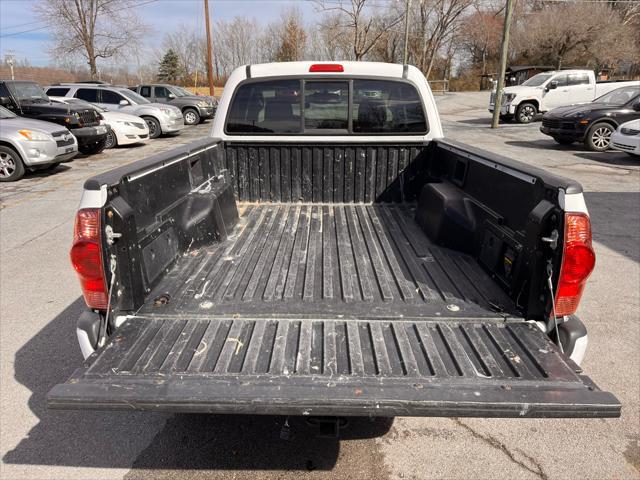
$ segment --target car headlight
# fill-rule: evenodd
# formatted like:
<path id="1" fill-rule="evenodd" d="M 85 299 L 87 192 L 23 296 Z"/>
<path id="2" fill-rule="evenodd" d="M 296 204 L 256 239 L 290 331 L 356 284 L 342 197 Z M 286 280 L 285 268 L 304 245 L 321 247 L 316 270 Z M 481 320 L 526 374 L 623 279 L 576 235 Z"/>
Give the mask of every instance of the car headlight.
<path id="1" fill-rule="evenodd" d="M 44 132 L 33 130 L 28 130 L 19 130 L 18 133 L 28 140 L 31 141 L 52 141 L 54 140 L 52 136 Z"/>
<path id="2" fill-rule="evenodd" d="M 515 93 L 507 93 L 503 95 L 503 103 L 508 103 L 512 102 L 515 99 L 516 95 Z"/>
<path id="3" fill-rule="evenodd" d="M 161 112 L 165 115 L 170 116 L 172 113 L 172 109 L 166 108 L 160 108 Z"/>
<path id="4" fill-rule="evenodd" d="M 206 101 L 200 101 L 196 104 L 200 107 L 205 107 L 209 105 Z"/>
<path id="5" fill-rule="evenodd" d="M 128 126 L 133 126 L 133 124 L 127 121 L 123 121 L 119 120 L 120 121 L 116 121 L 116 123 Z"/>
<path id="6" fill-rule="evenodd" d="M 583 112 L 578 112 L 573 114 L 569 116 L 568 117 L 568 118 L 577 119 L 585 117 L 587 115 Z"/>
<path id="7" fill-rule="evenodd" d="M 629 136 L 640 136 L 640 130 L 633 129 L 631 128 L 623 127 L 618 130 L 621 134 Z"/>

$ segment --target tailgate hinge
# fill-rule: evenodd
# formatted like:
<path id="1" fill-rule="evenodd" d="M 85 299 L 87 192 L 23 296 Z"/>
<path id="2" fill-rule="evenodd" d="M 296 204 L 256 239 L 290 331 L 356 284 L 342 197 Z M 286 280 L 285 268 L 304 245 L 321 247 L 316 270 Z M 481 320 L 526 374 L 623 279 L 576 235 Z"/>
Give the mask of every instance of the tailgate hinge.
<path id="1" fill-rule="evenodd" d="M 542 241 L 549 244 L 550 248 L 554 251 L 556 249 L 558 245 L 559 233 L 557 229 L 554 229 L 551 233 L 549 237 L 542 237 Z"/>
<path id="2" fill-rule="evenodd" d="M 122 237 L 122 233 L 115 233 L 111 225 L 107 225 L 105 228 L 106 243 L 110 246 L 114 244 L 116 240 Z"/>

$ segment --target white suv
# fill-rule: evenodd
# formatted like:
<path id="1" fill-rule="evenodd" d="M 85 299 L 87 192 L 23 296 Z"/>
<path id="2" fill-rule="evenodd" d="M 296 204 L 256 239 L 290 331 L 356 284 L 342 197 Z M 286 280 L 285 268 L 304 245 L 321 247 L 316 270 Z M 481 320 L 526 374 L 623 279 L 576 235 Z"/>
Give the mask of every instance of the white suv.
<path id="1" fill-rule="evenodd" d="M 149 102 L 148 100 L 127 88 L 117 87 L 106 84 L 82 83 L 65 83 L 44 88 L 48 95 L 78 98 L 113 111 L 120 111 L 141 117 L 145 120 L 149 128 L 149 138 L 156 138 L 162 134 L 179 133 L 184 127 L 184 118 L 179 108 L 169 105 Z"/>

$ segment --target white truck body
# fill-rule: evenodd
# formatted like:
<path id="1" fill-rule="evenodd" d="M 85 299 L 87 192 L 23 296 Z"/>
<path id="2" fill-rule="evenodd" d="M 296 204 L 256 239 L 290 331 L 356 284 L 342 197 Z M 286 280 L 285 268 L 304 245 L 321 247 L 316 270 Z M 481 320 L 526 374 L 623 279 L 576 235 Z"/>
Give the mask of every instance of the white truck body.
<path id="1" fill-rule="evenodd" d="M 529 123 L 537 113 L 543 113 L 555 108 L 589 102 L 617 88 L 629 85 L 639 85 L 640 81 L 616 82 L 597 82 L 593 70 L 562 70 L 545 72 L 536 75 L 520 85 L 516 86 L 506 87 L 503 92 L 500 115 L 507 118 L 514 117 L 520 123 Z M 494 107 L 495 92 L 492 92 L 489 103 L 489 111 L 493 113 Z"/>
<path id="2" fill-rule="evenodd" d="M 619 417 L 620 401 L 577 372 L 587 344 L 586 328 L 574 314 L 585 283 L 595 264 L 589 219 L 579 183 L 444 137 L 429 84 L 415 67 L 387 64 L 294 62 L 240 67 L 228 79 L 211 136 L 95 176 L 86 182 L 70 256 L 89 308 L 78 318 L 77 334 L 86 362 L 68 381 L 53 388 L 46 398 L 50 409 L 123 409 L 238 414 L 299 415 L 309 417 L 383 416 Z M 100 251 L 85 268 L 87 252 Z M 569 291 L 566 264 L 573 267 Z"/>

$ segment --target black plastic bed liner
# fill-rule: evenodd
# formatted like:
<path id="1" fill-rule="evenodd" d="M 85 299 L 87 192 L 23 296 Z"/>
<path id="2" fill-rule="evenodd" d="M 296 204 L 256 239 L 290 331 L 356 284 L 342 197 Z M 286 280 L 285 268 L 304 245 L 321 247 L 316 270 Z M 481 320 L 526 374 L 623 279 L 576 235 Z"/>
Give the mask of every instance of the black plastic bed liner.
<path id="1" fill-rule="evenodd" d="M 537 327 L 521 320 L 513 303 L 471 256 L 432 245 L 413 219 L 413 209 L 410 205 L 244 204 L 240 224 L 232 236 L 216 245 L 191 249 L 168 270 L 135 317 L 128 319 L 94 355 L 65 383 L 56 386 L 48 395 L 48 407 L 67 409 L 133 409 L 190 412 L 301 415 L 541 417 L 614 417 L 620 414 L 620 404 L 613 395 L 601 391 L 570 362 Z"/>
<path id="2" fill-rule="evenodd" d="M 471 256 L 432 244 L 414 220 L 414 206 L 405 204 L 239 204 L 242 214 L 234 235 L 223 242 L 188 251 L 164 276 L 150 294 L 140 313 L 150 315 L 282 315 L 295 317 L 322 316 L 348 318 L 376 317 L 383 318 L 415 317 L 436 319 L 440 317 L 469 318 L 495 318 L 519 316 L 513 302 Z"/>
<path id="3" fill-rule="evenodd" d="M 50 408 L 81 409 L 154 410 L 181 412 L 304 415 L 539 417 L 615 417 L 620 415 L 620 404 L 612 394 L 600 391 L 570 360 L 566 360 L 538 328 L 525 322 L 426 320 L 311 320 L 207 318 L 201 319 L 178 317 L 160 319 L 138 317 L 130 319 L 111 337 L 109 343 L 93 356 L 65 383 L 55 386 L 46 399 Z"/>

